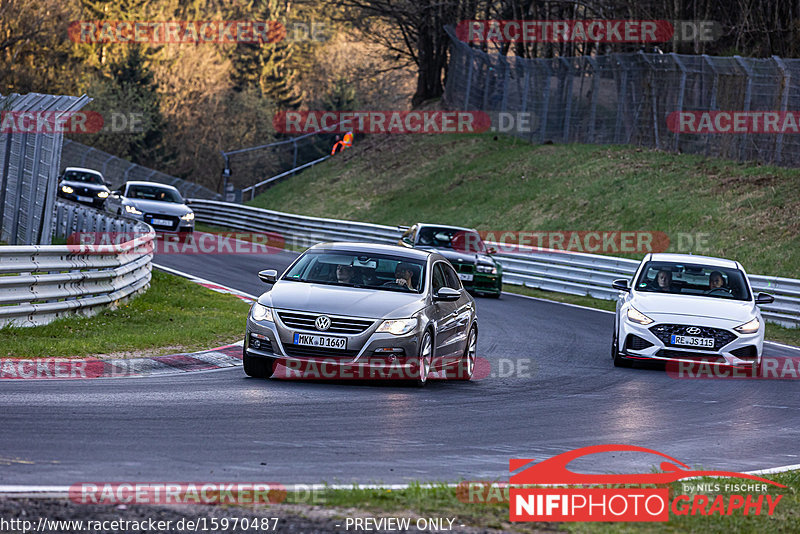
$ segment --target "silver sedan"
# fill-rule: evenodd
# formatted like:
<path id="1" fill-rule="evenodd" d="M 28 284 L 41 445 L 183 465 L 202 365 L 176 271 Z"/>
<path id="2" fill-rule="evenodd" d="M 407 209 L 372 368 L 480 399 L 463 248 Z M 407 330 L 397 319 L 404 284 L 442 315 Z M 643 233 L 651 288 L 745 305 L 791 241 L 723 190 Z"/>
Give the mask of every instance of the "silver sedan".
<path id="1" fill-rule="evenodd" d="M 413 381 L 422 387 L 434 370 L 451 379 L 470 380 L 475 366 L 478 325 L 474 300 L 464 289 L 452 265 L 439 253 L 393 246 L 356 243 L 329 243 L 314 246 L 298 257 L 279 279 L 275 270 L 260 271 L 259 277 L 273 288 L 260 296 L 248 315 L 243 355 L 245 373 L 253 377 L 283 376 L 290 378 L 339 379 L 396 379 Z"/>

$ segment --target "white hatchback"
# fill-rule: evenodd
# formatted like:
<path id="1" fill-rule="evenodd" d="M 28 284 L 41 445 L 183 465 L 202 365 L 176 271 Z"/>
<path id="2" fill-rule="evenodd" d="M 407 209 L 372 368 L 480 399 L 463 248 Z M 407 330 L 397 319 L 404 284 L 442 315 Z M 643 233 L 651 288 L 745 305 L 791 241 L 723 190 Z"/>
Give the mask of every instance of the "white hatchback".
<path id="1" fill-rule="evenodd" d="M 632 286 L 627 279 L 614 280 L 612 286 L 620 291 L 615 317 L 615 327 L 612 342 L 612 356 L 615 366 L 628 367 L 635 361 L 649 361 L 700 362 L 704 364 L 731 366 L 746 368 L 758 374 L 761 364 L 765 327 L 758 305 L 772 303 L 775 297 L 765 293 L 754 294 L 744 270 L 738 262 L 724 259 L 681 254 L 647 254 L 634 275 Z"/>

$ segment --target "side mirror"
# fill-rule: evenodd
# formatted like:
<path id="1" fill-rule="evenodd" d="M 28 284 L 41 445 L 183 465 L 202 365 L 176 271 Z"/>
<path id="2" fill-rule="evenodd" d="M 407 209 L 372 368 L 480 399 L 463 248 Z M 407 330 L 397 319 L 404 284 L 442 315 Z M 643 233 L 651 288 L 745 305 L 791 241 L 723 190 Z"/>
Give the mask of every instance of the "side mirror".
<path id="1" fill-rule="evenodd" d="M 263 270 L 258 273 L 258 276 L 262 282 L 272 284 L 276 283 L 278 274 L 276 270 L 272 269 L 267 270 Z"/>
<path id="2" fill-rule="evenodd" d="M 402 243 L 409 246 L 413 246 L 413 243 L 410 237 L 403 237 L 401 240 Z"/>
<path id="3" fill-rule="evenodd" d="M 458 300 L 461 296 L 461 291 L 448 287 L 441 287 L 434 296 L 434 301 L 453 301 Z"/>
<path id="4" fill-rule="evenodd" d="M 768 304 L 774 302 L 774 296 L 763 292 L 761 292 L 756 295 L 755 303 L 759 305 L 762 304 Z"/>
<path id="5" fill-rule="evenodd" d="M 612 282 L 612 287 L 620 291 L 629 292 L 630 290 L 627 279 L 617 279 Z"/>

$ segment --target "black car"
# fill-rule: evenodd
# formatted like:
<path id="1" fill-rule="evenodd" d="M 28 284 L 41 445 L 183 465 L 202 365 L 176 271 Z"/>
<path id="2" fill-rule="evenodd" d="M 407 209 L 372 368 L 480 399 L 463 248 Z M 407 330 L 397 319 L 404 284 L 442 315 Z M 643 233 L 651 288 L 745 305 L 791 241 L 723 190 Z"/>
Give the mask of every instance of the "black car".
<path id="1" fill-rule="evenodd" d="M 404 232 L 398 244 L 407 247 L 434 250 L 449 260 L 456 270 L 465 288 L 471 292 L 499 298 L 502 291 L 502 266 L 491 256 L 497 251 L 493 248 L 487 247 L 476 230 L 460 227 L 418 223 L 410 227 L 400 227 Z"/>
<path id="2" fill-rule="evenodd" d="M 90 169 L 74 167 L 67 167 L 61 177 L 58 186 L 58 196 L 67 199 L 72 200 L 98 208 L 102 208 L 105 201 L 110 195 L 110 190 L 106 185 L 103 176 L 100 172 Z"/>

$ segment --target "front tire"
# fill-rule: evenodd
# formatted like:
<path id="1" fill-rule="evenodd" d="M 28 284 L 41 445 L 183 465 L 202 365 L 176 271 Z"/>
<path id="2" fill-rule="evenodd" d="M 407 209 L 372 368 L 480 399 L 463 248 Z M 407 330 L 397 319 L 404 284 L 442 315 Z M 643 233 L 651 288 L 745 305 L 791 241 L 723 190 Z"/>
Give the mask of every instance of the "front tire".
<path id="1" fill-rule="evenodd" d="M 623 358 L 618 349 L 618 340 L 617 336 L 616 327 L 614 333 L 612 337 L 612 344 L 611 353 L 613 361 L 615 367 L 628 368 L 632 367 L 632 363 L 624 358 Z"/>
<path id="2" fill-rule="evenodd" d="M 418 371 L 415 383 L 419 387 L 423 387 L 427 384 L 428 376 L 430 372 L 433 357 L 432 338 L 430 331 L 426 331 L 423 336 L 420 346 L 420 351 L 417 366 Z"/>
<path id="3" fill-rule="evenodd" d="M 248 355 L 245 348 L 243 356 L 243 366 L 245 374 L 254 378 L 269 378 L 274 374 L 275 360 L 274 358 L 262 357 L 255 357 Z"/>

